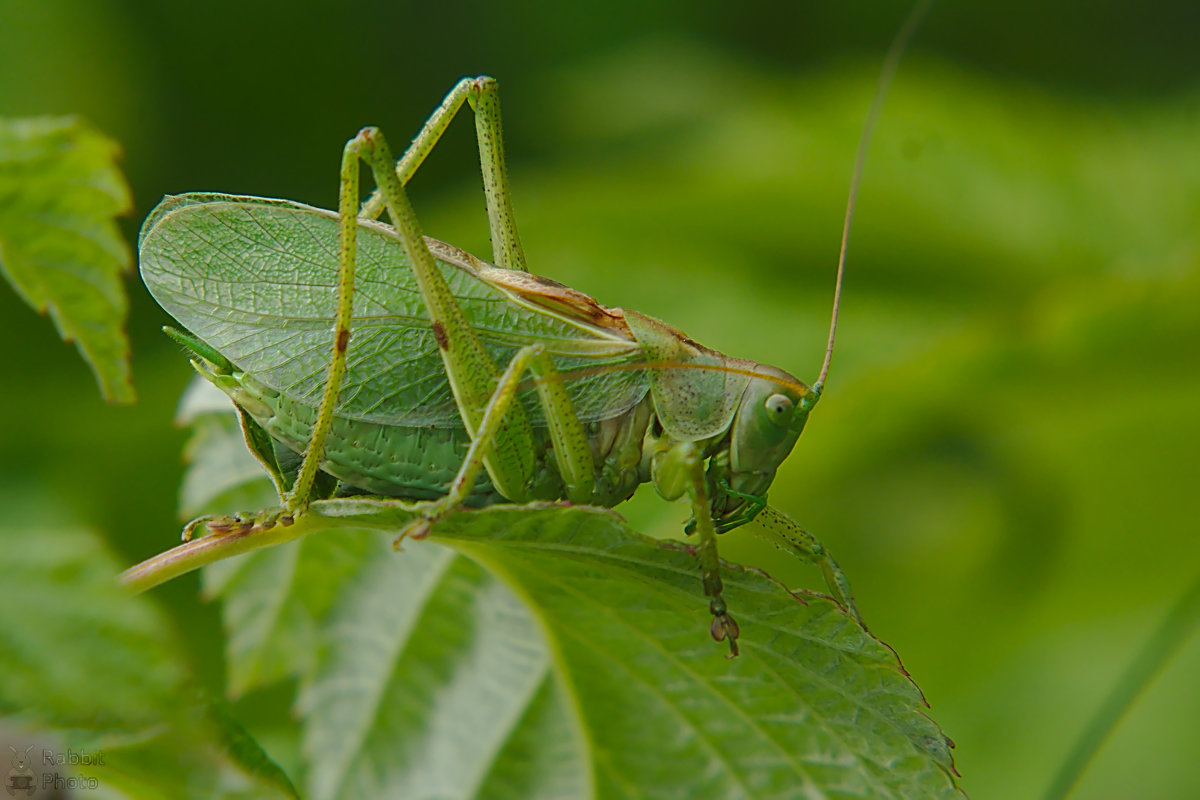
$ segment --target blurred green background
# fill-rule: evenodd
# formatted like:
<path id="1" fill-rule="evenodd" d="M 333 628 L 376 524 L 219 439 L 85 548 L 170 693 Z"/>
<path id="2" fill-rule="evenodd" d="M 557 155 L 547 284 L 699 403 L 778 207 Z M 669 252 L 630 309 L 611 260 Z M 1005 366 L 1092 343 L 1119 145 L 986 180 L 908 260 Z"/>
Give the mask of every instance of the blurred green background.
<path id="1" fill-rule="evenodd" d="M 936 5 L 902 66 L 869 159 L 852 241 L 842 327 L 826 397 L 772 491 L 772 500 L 819 535 L 846 568 L 874 632 L 897 649 L 957 747 L 964 788 L 975 798 L 1030 797 L 1043 790 L 1083 725 L 1158 621 L 1200 573 L 1195 497 L 1200 461 L 1200 6 L 1190 2 L 1036 4 L 1032 3 Z M 82 113 L 122 143 L 137 207 L 128 235 L 164 193 L 201 189 L 282 197 L 333 207 L 341 145 L 364 124 L 380 125 L 400 149 L 458 77 L 486 72 L 500 78 L 515 204 L 531 268 L 599 298 L 661 317 L 718 350 L 779 365 L 811 381 L 820 367 L 842 213 L 854 150 L 883 54 L 907 3 L 607 3 L 355 4 L 179 3 L 0 1 L 0 115 Z M 0 291 L 0 520 L 51 512 L 95 527 L 127 564 L 172 545 L 184 434 L 171 426 L 174 405 L 192 370 L 157 328 L 168 321 L 131 277 L 136 407 L 106 408 L 78 356 L 8 291 Z M 1119 728 L 1081 784 L 1078 798 L 1182 798 L 1200 787 L 1200 642 L 1194 636 Z M 411 186 L 427 233 L 489 255 L 472 126 L 460 121 Z M 199 602 L 194 576 L 156 592 L 190 646 L 201 682 L 218 689 L 223 681 L 218 609 Z M 723 539 L 723 554 L 816 589 L 820 578 L 738 532 Z M 626 511 L 641 529 L 674 536 L 687 512 L 645 492 Z M 243 699 L 258 715 L 285 714 L 289 697 Z"/>

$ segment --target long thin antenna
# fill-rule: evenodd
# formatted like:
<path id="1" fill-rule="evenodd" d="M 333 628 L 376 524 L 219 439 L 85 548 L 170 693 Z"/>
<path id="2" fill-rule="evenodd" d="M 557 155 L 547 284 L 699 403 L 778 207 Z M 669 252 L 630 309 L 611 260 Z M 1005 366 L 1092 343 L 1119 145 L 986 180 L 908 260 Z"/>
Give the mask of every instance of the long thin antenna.
<path id="1" fill-rule="evenodd" d="M 841 299 L 848 242 L 859 187 L 871 138 L 889 88 L 898 68 L 900 59 L 920 23 L 931 7 L 934 0 L 922 0 L 909 13 L 887 52 L 876 89 L 859 142 L 851 182 L 841 240 L 829 334 L 824 362 L 813 389 L 820 395 L 831 364 Z"/>

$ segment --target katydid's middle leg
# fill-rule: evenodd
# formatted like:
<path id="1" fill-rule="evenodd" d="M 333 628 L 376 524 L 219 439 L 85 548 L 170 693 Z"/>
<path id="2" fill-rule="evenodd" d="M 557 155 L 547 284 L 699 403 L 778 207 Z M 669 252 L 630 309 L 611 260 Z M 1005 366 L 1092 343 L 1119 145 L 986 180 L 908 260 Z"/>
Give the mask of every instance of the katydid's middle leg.
<path id="1" fill-rule="evenodd" d="M 700 564 L 702 583 L 705 595 L 710 598 L 710 611 L 713 617 L 710 630 L 713 639 L 719 642 L 727 639 L 730 647 L 729 658 L 736 658 L 739 653 L 737 642 L 740 632 L 738 624 L 728 612 L 723 595 L 723 587 L 716 539 L 717 533 L 713 522 L 703 459 L 695 444 L 687 446 L 681 454 L 681 464 L 687 472 L 687 490 L 692 506 L 694 529 L 698 534 L 697 557 Z"/>
<path id="2" fill-rule="evenodd" d="M 444 497 L 425 506 L 419 518 L 405 527 L 395 542 L 396 547 L 406 537 L 417 539 L 424 538 L 436 522 L 459 508 L 469 496 L 480 471 L 485 465 L 485 457 L 504 418 L 515 407 L 520 407 L 516 400 L 519 383 L 526 371 L 533 373 L 549 427 L 549 433 L 558 467 L 570 502 L 582 503 L 590 499 L 594 482 L 594 460 L 582 426 L 560 381 L 552 360 L 540 345 L 529 345 L 520 349 L 508 365 L 485 409 L 478 429 L 474 433 L 465 458 Z"/>

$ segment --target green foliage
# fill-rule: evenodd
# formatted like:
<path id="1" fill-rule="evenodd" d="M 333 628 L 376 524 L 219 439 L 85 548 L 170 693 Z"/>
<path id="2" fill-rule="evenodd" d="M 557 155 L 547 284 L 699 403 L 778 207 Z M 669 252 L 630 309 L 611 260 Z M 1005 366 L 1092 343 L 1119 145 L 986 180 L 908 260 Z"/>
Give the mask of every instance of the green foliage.
<path id="1" fill-rule="evenodd" d="M 1200 548 L 1192 497 L 1199 468 L 1200 227 L 1195 48 L 1175 2 L 1098 14 L 1078 0 L 1060 6 L 939 4 L 890 96 L 867 167 L 851 248 L 843 321 L 828 391 L 771 497 L 823 538 L 849 573 L 871 629 L 902 652 L 943 726 L 957 741 L 956 761 L 975 799 L 1037 796 L 1168 607 L 1195 581 Z M 163 194 L 189 190 L 246 191 L 331 206 L 339 147 L 361 124 L 374 123 L 402 142 L 456 76 L 485 69 L 501 78 L 518 218 L 534 272 L 671 322 L 711 347 L 777 364 L 809 379 L 819 365 L 849 165 L 878 64 L 844 60 L 881 52 L 901 9 L 795 3 L 793 25 L 753 7 L 641 5 L 635 21 L 577 9 L 493 4 L 447 48 L 445 36 L 395 38 L 414 21 L 388 3 L 391 24 L 365 25 L 340 7 L 282 18 L 265 6 L 160 4 L 151 15 L 135 4 L 55 0 L 0 8 L 0 102 L 6 115 L 83 111 L 124 142 L 140 219 Z M 172 543 L 181 436 L 167 422 L 189 370 L 139 289 L 131 318 L 142 403 L 137 410 L 103 408 L 80 381 L 75 357 L 9 293 L 0 292 L 3 387 L 0 397 L 0 531 L 5 532 L 1 587 L 20 575 L 28 549 L 62 526 L 48 511 L 70 508 L 125 566 Z M 1194 634 L 1125 718 L 1073 794 L 1077 798 L 1187 798 L 1198 783 L 1195 720 L 1200 703 L 1200 644 Z M 470 133 L 454 131 L 413 185 L 425 231 L 481 255 L 488 250 Z M 262 648 L 261 669 L 245 669 L 232 712 L 304 788 L 306 782 L 293 702 L 285 658 L 273 667 Z M 174 658 L 206 685 L 224 687 L 226 646 L 217 628 L 230 605 L 196 603 L 196 584 L 185 577 L 151 594 L 183 648 Z M 763 566 L 790 586 L 820 586 L 812 573 L 735 531 L 720 541 L 726 559 Z M 676 537 L 687 512 L 641 496 L 619 509 L 636 530 Z M 133 796 L 209 796 L 199 773 L 179 767 L 171 792 L 147 779 Z M 169 773 L 195 743 L 169 740 L 128 765 Z M 88 659 L 66 642 L 39 639 L 48 659 Z M 419 21 L 430 31 L 456 10 L 428 5 Z M 262 501 L 243 495 L 218 501 L 221 510 L 259 508 Z M 554 755 L 512 743 L 510 764 Z M 61 583 L 62 596 L 87 606 L 86 584 Z M 4 707 L 37 718 L 41 705 L 23 696 Z M 529 707 L 553 725 L 553 697 Z M 290 79 L 265 83 L 247 76 L 275 75 L 286 63 Z M 114 767 L 95 771 L 106 788 L 119 780 Z M 20 497 L 33 495 L 39 507 L 22 517 Z M 363 79 L 346 80 L 347 53 Z"/>
<path id="2" fill-rule="evenodd" d="M 129 370 L 129 345 L 123 329 L 128 303 L 120 279 L 131 267 L 131 253 L 113 219 L 132 210 L 129 189 L 114 162 L 119 150 L 115 143 L 75 117 L 0 120 L 0 271 L 28 304 L 41 313 L 49 313 L 64 340 L 74 341 L 93 370 L 105 398 L 114 402 L 133 402 L 134 396 Z"/>

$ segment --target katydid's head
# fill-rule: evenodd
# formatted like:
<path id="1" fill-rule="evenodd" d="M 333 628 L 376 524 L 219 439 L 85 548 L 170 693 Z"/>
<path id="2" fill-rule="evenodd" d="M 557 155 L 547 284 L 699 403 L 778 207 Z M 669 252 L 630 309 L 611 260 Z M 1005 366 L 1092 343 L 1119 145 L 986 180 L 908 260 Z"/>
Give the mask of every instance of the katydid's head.
<path id="1" fill-rule="evenodd" d="M 734 489 L 751 494 L 765 493 L 778 467 L 791 452 L 818 397 L 814 390 L 782 370 L 762 365 L 755 367 L 756 376 L 750 379 L 732 424 L 730 441 L 729 462 Z"/>

